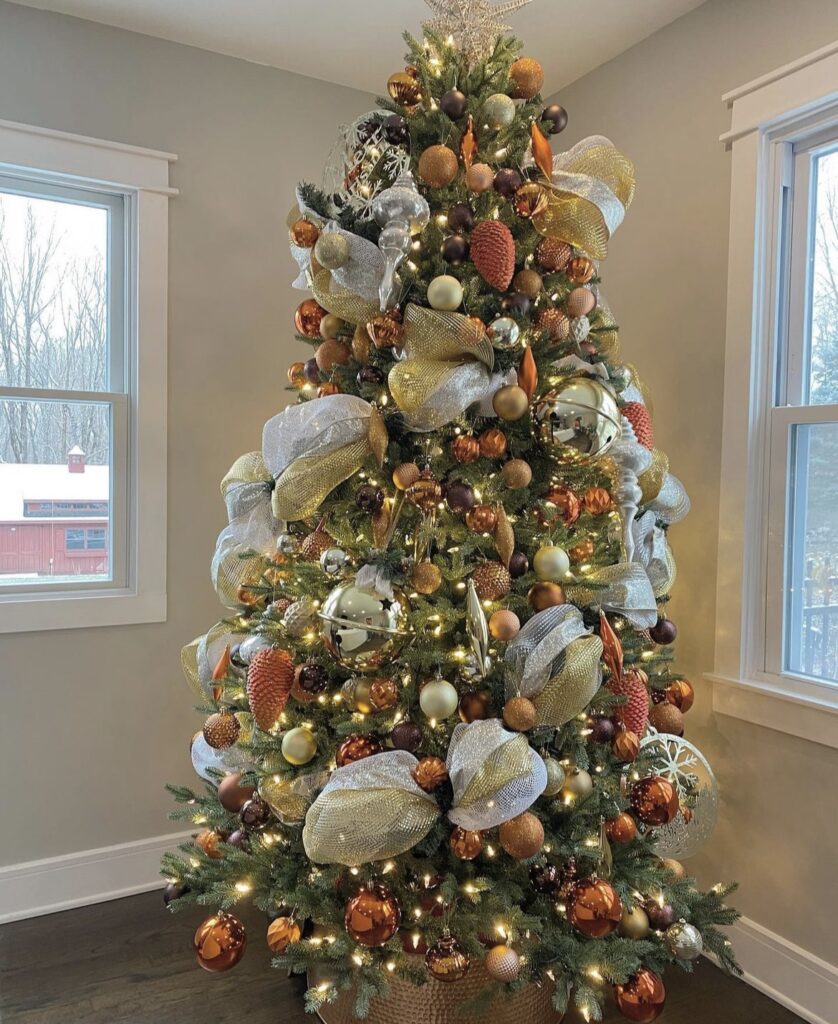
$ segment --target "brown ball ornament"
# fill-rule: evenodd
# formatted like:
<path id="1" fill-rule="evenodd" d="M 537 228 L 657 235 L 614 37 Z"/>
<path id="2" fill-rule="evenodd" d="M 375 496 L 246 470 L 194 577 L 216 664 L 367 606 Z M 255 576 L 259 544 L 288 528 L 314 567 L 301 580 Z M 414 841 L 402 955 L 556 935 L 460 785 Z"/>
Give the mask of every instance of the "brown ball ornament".
<path id="1" fill-rule="evenodd" d="M 401 491 L 405 491 L 418 480 L 421 474 L 418 466 L 414 463 L 402 463 L 393 470 L 392 477 L 394 486 Z"/>
<path id="2" fill-rule="evenodd" d="M 624 845 L 632 841 L 637 836 L 637 826 L 632 816 L 626 812 L 621 812 L 614 818 L 606 821 L 605 826 L 606 834 L 609 840 L 619 844 Z"/>
<path id="3" fill-rule="evenodd" d="M 313 222 L 308 219 L 303 217 L 295 221 L 290 229 L 291 238 L 295 245 L 304 248 L 312 248 L 317 241 L 320 233 L 318 228 Z"/>
<path id="4" fill-rule="evenodd" d="M 490 458 L 499 458 L 506 453 L 508 446 L 508 440 L 503 431 L 497 428 L 489 428 L 481 434 L 478 440 L 480 453 L 483 457 Z"/>
<path id="5" fill-rule="evenodd" d="M 315 299 L 310 298 L 303 301 L 298 307 L 295 313 L 295 325 L 298 332 L 305 337 L 316 338 L 320 336 L 321 319 L 328 313 Z"/>
<path id="6" fill-rule="evenodd" d="M 539 62 L 533 58 L 527 57 L 521 57 L 514 61 L 509 70 L 509 75 L 515 85 L 511 95 L 515 99 L 533 99 L 541 90 L 544 83 L 544 71 Z"/>
<path id="7" fill-rule="evenodd" d="M 503 722 L 511 729 L 516 732 L 527 732 L 536 725 L 538 715 L 536 707 L 528 698 L 521 696 L 509 698 L 505 704 L 503 710 Z"/>
<path id="8" fill-rule="evenodd" d="M 673 682 L 668 685 L 665 690 L 666 700 L 677 708 L 685 715 L 693 706 L 695 693 L 693 685 L 687 679 L 681 679 Z"/>
<path id="9" fill-rule="evenodd" d="M 246 950 L 247 940 L 245 927 L 239 919 L 228 913 L 221 911 L 207 919 L 199 926 L 194 935 L 193 945 L 198 962 L 203 969 L 212 972 L 221 972 L 231 969 L 240 961 Z"/>
<path id="10" fill-rule="evenodd" d="M 278 955 L 284 954 L 291 943 L 299 942 L 302 936 L 302 931 L 299 925 L 293 918 L 286 916 L 279 916 L 268 925 L 266 938 L 267 944 L 272 952 Z"/>
<path id="11" fill-rule="evenodd" d="M 476 163 L 466 170 L 466 184 L 469 190 L 476 193 L 480 193 L 488 191 L 493 187 L 494 177 L 494 170 L 488 165 L 484 163 Z"/>
<path id="12" fill-rule="evenodd" d="M 362 890 L 348 902 L 345 914 L 345 927 L 351 938 L 359 944 L 372 948 L 382 946 L 397 933 L 401 920 L 401 909 L 397 900 L 386 886 L 379 884 L 374 884 Z"/>
<path id="13" fill-rule="evenodd" d="M 507 609 L 501 609 L 494 612 L 489 619 L 488 626 L 490 634 L 493 638 L 502 642 L 509 642 L 517 635 L 521 627 L 520 619 L 515 613 Z"/>
<path id="14" fill-rule="evenodd" d="M 502 473 L 504 484 L 511 490 L 516 490 L 523 489 L 529 486 L 532 480 L 532 470 L 529 464 L 523 459 L 511 459 L 502 466 Z"/>
<path id="15" fill-rule="evenodd" d="M 543 290 L 543 280 L 540 274 L 535 270 L 527 268 L 518 272 L 513 279 L 512 286 L 515 291 L 523 294 L 532 300 L 536 300 Z"/>
<path id="16" fill-rule="evenodd" d="M 217 794 L 222 807 L 231 813 L 238 813 L 247 801 L 251 799 L 255 791 L 254 786 L 241 786 L 242 773 L 236 772 L 224 777 L 219 784 Z"/>
<path id="17" fill-rule="evenodd" d="M 494 508 L 489 505 L 476 505 L 467 512 L 465 517 L 467 526 L 475 533 L 484 534 L 491 533 L 494 529 L 497 523 L 497 514 Z"/>
<path id="18" fill-rule="evenodd" d="M 544 841 L 544 830 L 540 820 L 530 812 L 525 812 L 512 819 L 501 824 L 499 830 L 499 838 L 500 844 L 507 854 L 516 859 L 524 860 L 535 856 L 542 848 Z"/>
<path id="19" fill-rule="evenodd" d="M 467 830 L 457 826 L 451 833 L 449 844 L 452 851 L 457 858 L 466 861 L 472 861 L 478 856 L 482 849 L 482 838 L 480 832 Z"/>
<path id="20" fill-rule="evenodd" d="M 346 365 L 350 361 L 351 353 L 349 347 L 336 339 L 326 339 L 319 345 L 315 353 L 315 359 L 319 368 L 323 372 L 330 372 L 334 367 Z"/>
<path id="21" fill-rule="evenodd" d="M 567 903 L 568 920 L 583 934 L 591 938 L 601 938 L 613 933 L 619 925 L 622 915 L 622 905 L 618 894 L 610 883 L 602 879 L 592 878 L 578 881 L 570 891 Z"/>
<path id="22" fill-rule="evenodd" d="M 472 577 L 477 595 L 482 600 L 497 601 L 508 594 L 511 589 L 511 576 L 503 564 L 499 562 L 486 562 L 477 566 L 472 573 Z"/>
<path id="23" fill-rule="evenodd" d="M 545 237 L 539 243 L 536 250 L 536 261 L 546 270 L 554 272 L 563 270 L 572 257 L 572 249 L 568 243 L 552 237 Z"/>
<path id="24" fill-rule="evenodd" d="M 528 593 L 528 600 L 534 611 L 538 612 L 548 608 L 566 603 L 566 597 L 564 589 L 561 585 L 553 582 L 538 582 L 531 587 Z"/>
<path id="25" fill-rule="evenodd" d="M 443 575 L 441 569 L 433 563 L 423 562 L 415 565 L 411 572 L 410 583 L 419 594 L 428 595 L 435 593 L 443 583 Z"/>
<path id="26" fill-rule="evenodd" d="M 418 750 L 422 742 L 422 731 L 416 723 L 409 721 L 404 721 L 395 725 L 391 731 L 390 735 L 390 739 L 394 748 L 408 751 L 414 753 Z"/>
<path id="27" fill-rule="evenodd" d="M 456 461 L 462 464 L 470 464 L 478 460 L 480 456 L 480 444 L 475 436 L 463 434 L 455 438 L 451 445 L 451 452 Z"/>
<path id="28" fill-rule="evenodd" d="M 415 782 L 426 792 L 433 792 L 445 783 L 449 777 L 445 762 L 440 757 L 429 756 L 419 760 L 411 773 Z"/>
<path id="29" fill-rule="evenodd" d="M 611 509 L 613 502 L 612 496 L 606 488 L 600 487 L 591 487 L 584 493 L 583 500 L 584 509 L 593 515 L 598 515 L 603 514 Z"/>
<path id="30" fill-rule="evenodd" d="M 642 967 L 625 983 L 614 985 L 613 989 L 615 1002 L 620 1012 L 627 1020 L 641 1024 L 650 1024 L 660 1016 L 664 1009 L 666 994 L 662 979 L 648 968 Z"/>
<path id="31" fill-rule="evenodd" d="M 514 982 L 520 975 L 520 959 L 517 953 L 507 945 L 498 945 L 490 949 L 484 961 L 484 965 L 487 972 L 493 979 L 505 983 Z"/>
<path id="32" fill-rule="evenodd" d="M 349 735 L 341 744 L 336 755 L 336 763 L 339 768 L 382 752 L 383 747 L 380 741 L 375 737 L 357 734 Z"/>
<path id="33" fill-rule="evenodd" d="M 674 705 L 666 701 L 652 707 L 649 712 L 649 723 L 660 733 L 682 736 L 684 732 L 684 714 Z"/>
<path id="34" fill-rule="evenodd" d="M 456 178 L 458 170 L 458 162 L 456 154 L 445 145 L 438 144 L 429 147 L 422 152 L 418 162 L 418 173 L 421 179 L 429 186 L 435 188 L 442 188 L 448 185 Z"/>
<path id="35" fill-rule="evenodd" d="M 492 405 L 495 412 L 503 421 L 512 422 L 518 420 L 526 413 L 529 407 L 529 398 L 525 390 L 517 385 L 504 385 L 495 392 L 492 401 Z"/>
<path id="36" fill-rule="evenodd" d="M 463 722 L 469 723 L 480 720 L 484 720 L 495 717 L 490 691 L 482 690 L 472 690 L 463 694 L 459 703 L 459 716 Z"/>
<path id="37" fill-rule="evenodd" d="M 426 952 L 425 961 L 427 970 L 436 980 L 444 982 L 455 982 L 461 980 L 468 973 L 470 962 L 468 955 L 461 945 L 452 936 L 445 934 Z"/>
<path id="38" fill-rule="evenodd" d="M 630 791 L 630 802 L 635 813 L 645 825 L 656 826 L 670 823 L 679 811 L 679 800 L 677 788 L 668 780 L 660 776 L 650 776 L 635 782 Z"/>
<path id="39" fill-rule="evenodd" d="M 577 256 L 569 261 L 565 271 L 570 280 L 577 285 L 584 285 L 590 282 L 595 275 L 596 270 L 595 265 L 588 257 L 582 256 Z"/>
<path id="40" fill-rule="evenodd" d="M 215 749 L 226 749 L 233 745 L 238 738 L 240 731 L 240 723 L 233 713 L 229 709 L 225 709 L 220 712 L 210 715 L 205 722 L 203 729 L 203 736 L 209 746 Z"/>
<path id="41" fill-rule="evenodd" d="M 556 308 L 548 308 L 540 311 L 536 317 L 536 326 L 547 333 L 551 342 L 561 342 L 567 340 L 570 336 L 570 320 L 563 311 Z"/>

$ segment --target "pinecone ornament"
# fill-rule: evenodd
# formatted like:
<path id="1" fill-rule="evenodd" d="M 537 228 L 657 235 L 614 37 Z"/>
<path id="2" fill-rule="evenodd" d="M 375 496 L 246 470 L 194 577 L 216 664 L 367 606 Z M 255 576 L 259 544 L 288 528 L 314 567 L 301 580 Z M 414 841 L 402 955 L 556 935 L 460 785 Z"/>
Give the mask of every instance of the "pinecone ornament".
<path id="1" fill-rule="evenodd" d="M 209 746 L 215 749 L 226 749 L 233 745 L 239 736 L 240 728 L 239 721 L 228 708 L 208 716 L 203 728 L 203 736 Z"/>
<path id="2" fill-rule="evenodd" d="M 286 704 L 294 681 L 294 666 L 288 653 L 278 648 L 269 648 L 257 652 L 252 658 L 248 669 L 247 682 L 247 694 L 251 710 L 259 728 L 266 731 L 273 727 Z"/>
<path id="3" fill-rule="evenodd" d="M 654 450 L 654 432 L 651 417 L 647 407 L 640 402 L 632 401 L 622 407 L 621 412 L 632 425 L 638 442 L 650 450 Z"/>
<path id="4" fill-rule="evenodd" d="M 647 677 L 640 669 L 627 669 L 619 681 L 613 680 L 609 681 L 608 687 L 611 692 L 627 697 L 627 703 L 616 708 L 614 715 L 615 719 L 625 725 L 626 729 L 638 737 L 642 737 L 645 732 L 648 720 L 649 710 L 649 696 L 647 688 Z"/>
<path id="5" fill-rule="evenodd" d="M 493 287 L 501 291 L 506 291 L 514 276 L 515 264 L 515 245 L 510 229 L 500 221 L 488 220 L 479 223 L 472 232 L 470 246 L 471 259 L 481 276 Z"/>

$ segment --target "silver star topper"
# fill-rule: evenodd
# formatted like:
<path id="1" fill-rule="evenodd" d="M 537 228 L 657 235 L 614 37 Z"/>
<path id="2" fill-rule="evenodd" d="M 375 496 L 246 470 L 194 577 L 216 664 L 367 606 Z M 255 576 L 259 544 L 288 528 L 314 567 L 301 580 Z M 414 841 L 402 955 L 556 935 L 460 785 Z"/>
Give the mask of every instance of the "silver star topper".
<path id="1" fill-rule="evenodd" d="M 505 17 L 528 4 L 532 0 L 510 0 L 494 5 L 488 0 L 424 0 L 436 16 L 424 23 L 424 28 L 442 36 L 450 37 L 469 63 L 475 63 L 489 56 L 498 37 L 511 29 L 504 22 Z"/>

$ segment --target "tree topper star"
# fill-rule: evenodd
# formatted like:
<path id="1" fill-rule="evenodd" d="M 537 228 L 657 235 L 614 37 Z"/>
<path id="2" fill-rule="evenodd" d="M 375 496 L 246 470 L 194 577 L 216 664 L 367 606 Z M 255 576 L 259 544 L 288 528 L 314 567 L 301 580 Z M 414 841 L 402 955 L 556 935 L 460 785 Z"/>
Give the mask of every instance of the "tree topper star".
<path id="1" fill-rule="evenodd" d="M 452 37 L 455 45 L 464 55 L 469 63 L 474 63 L 490 56 L 497 37 L 509 31 L 510 27 L 502 21 L 506 16 L 528 4 L 532 0 L 510 0 L 494 5 L 488 0 L 424 0 L 436 16 L 425 23 L 423 27 L 440 35 Z"/>

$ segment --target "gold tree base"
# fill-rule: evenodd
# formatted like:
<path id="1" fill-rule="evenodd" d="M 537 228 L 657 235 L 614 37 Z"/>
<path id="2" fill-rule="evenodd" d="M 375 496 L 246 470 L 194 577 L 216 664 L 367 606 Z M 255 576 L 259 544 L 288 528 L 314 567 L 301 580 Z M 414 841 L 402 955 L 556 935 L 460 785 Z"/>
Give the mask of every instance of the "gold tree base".
<path id="1" fill-rule="evenodd" d="M 440 982 L 430 977 L 425 986 L 418 987 L 397 977 L 390 979 L 390 995 L 386 998 L 374 998 L 363 1024 L 485 1024 L 489 1021 L 493 1024 L 560 1024 L 562 1017 L 551 1006 L 552 986 L 531 985 L 510 997 L 500 991 L 487 1010 L 479 1015 L 459 1013 L 459 1008 L 489 986 L 496 986 L 481 963 L 473 964 L 465 978 L 455 983 Z M 324 1024 L 353 1024 L 358 1020 L 353 1013 L 354 996 L 351 990 L 342 993 L 335 1002 L 321 1007 L 318 1014 Z"/>

